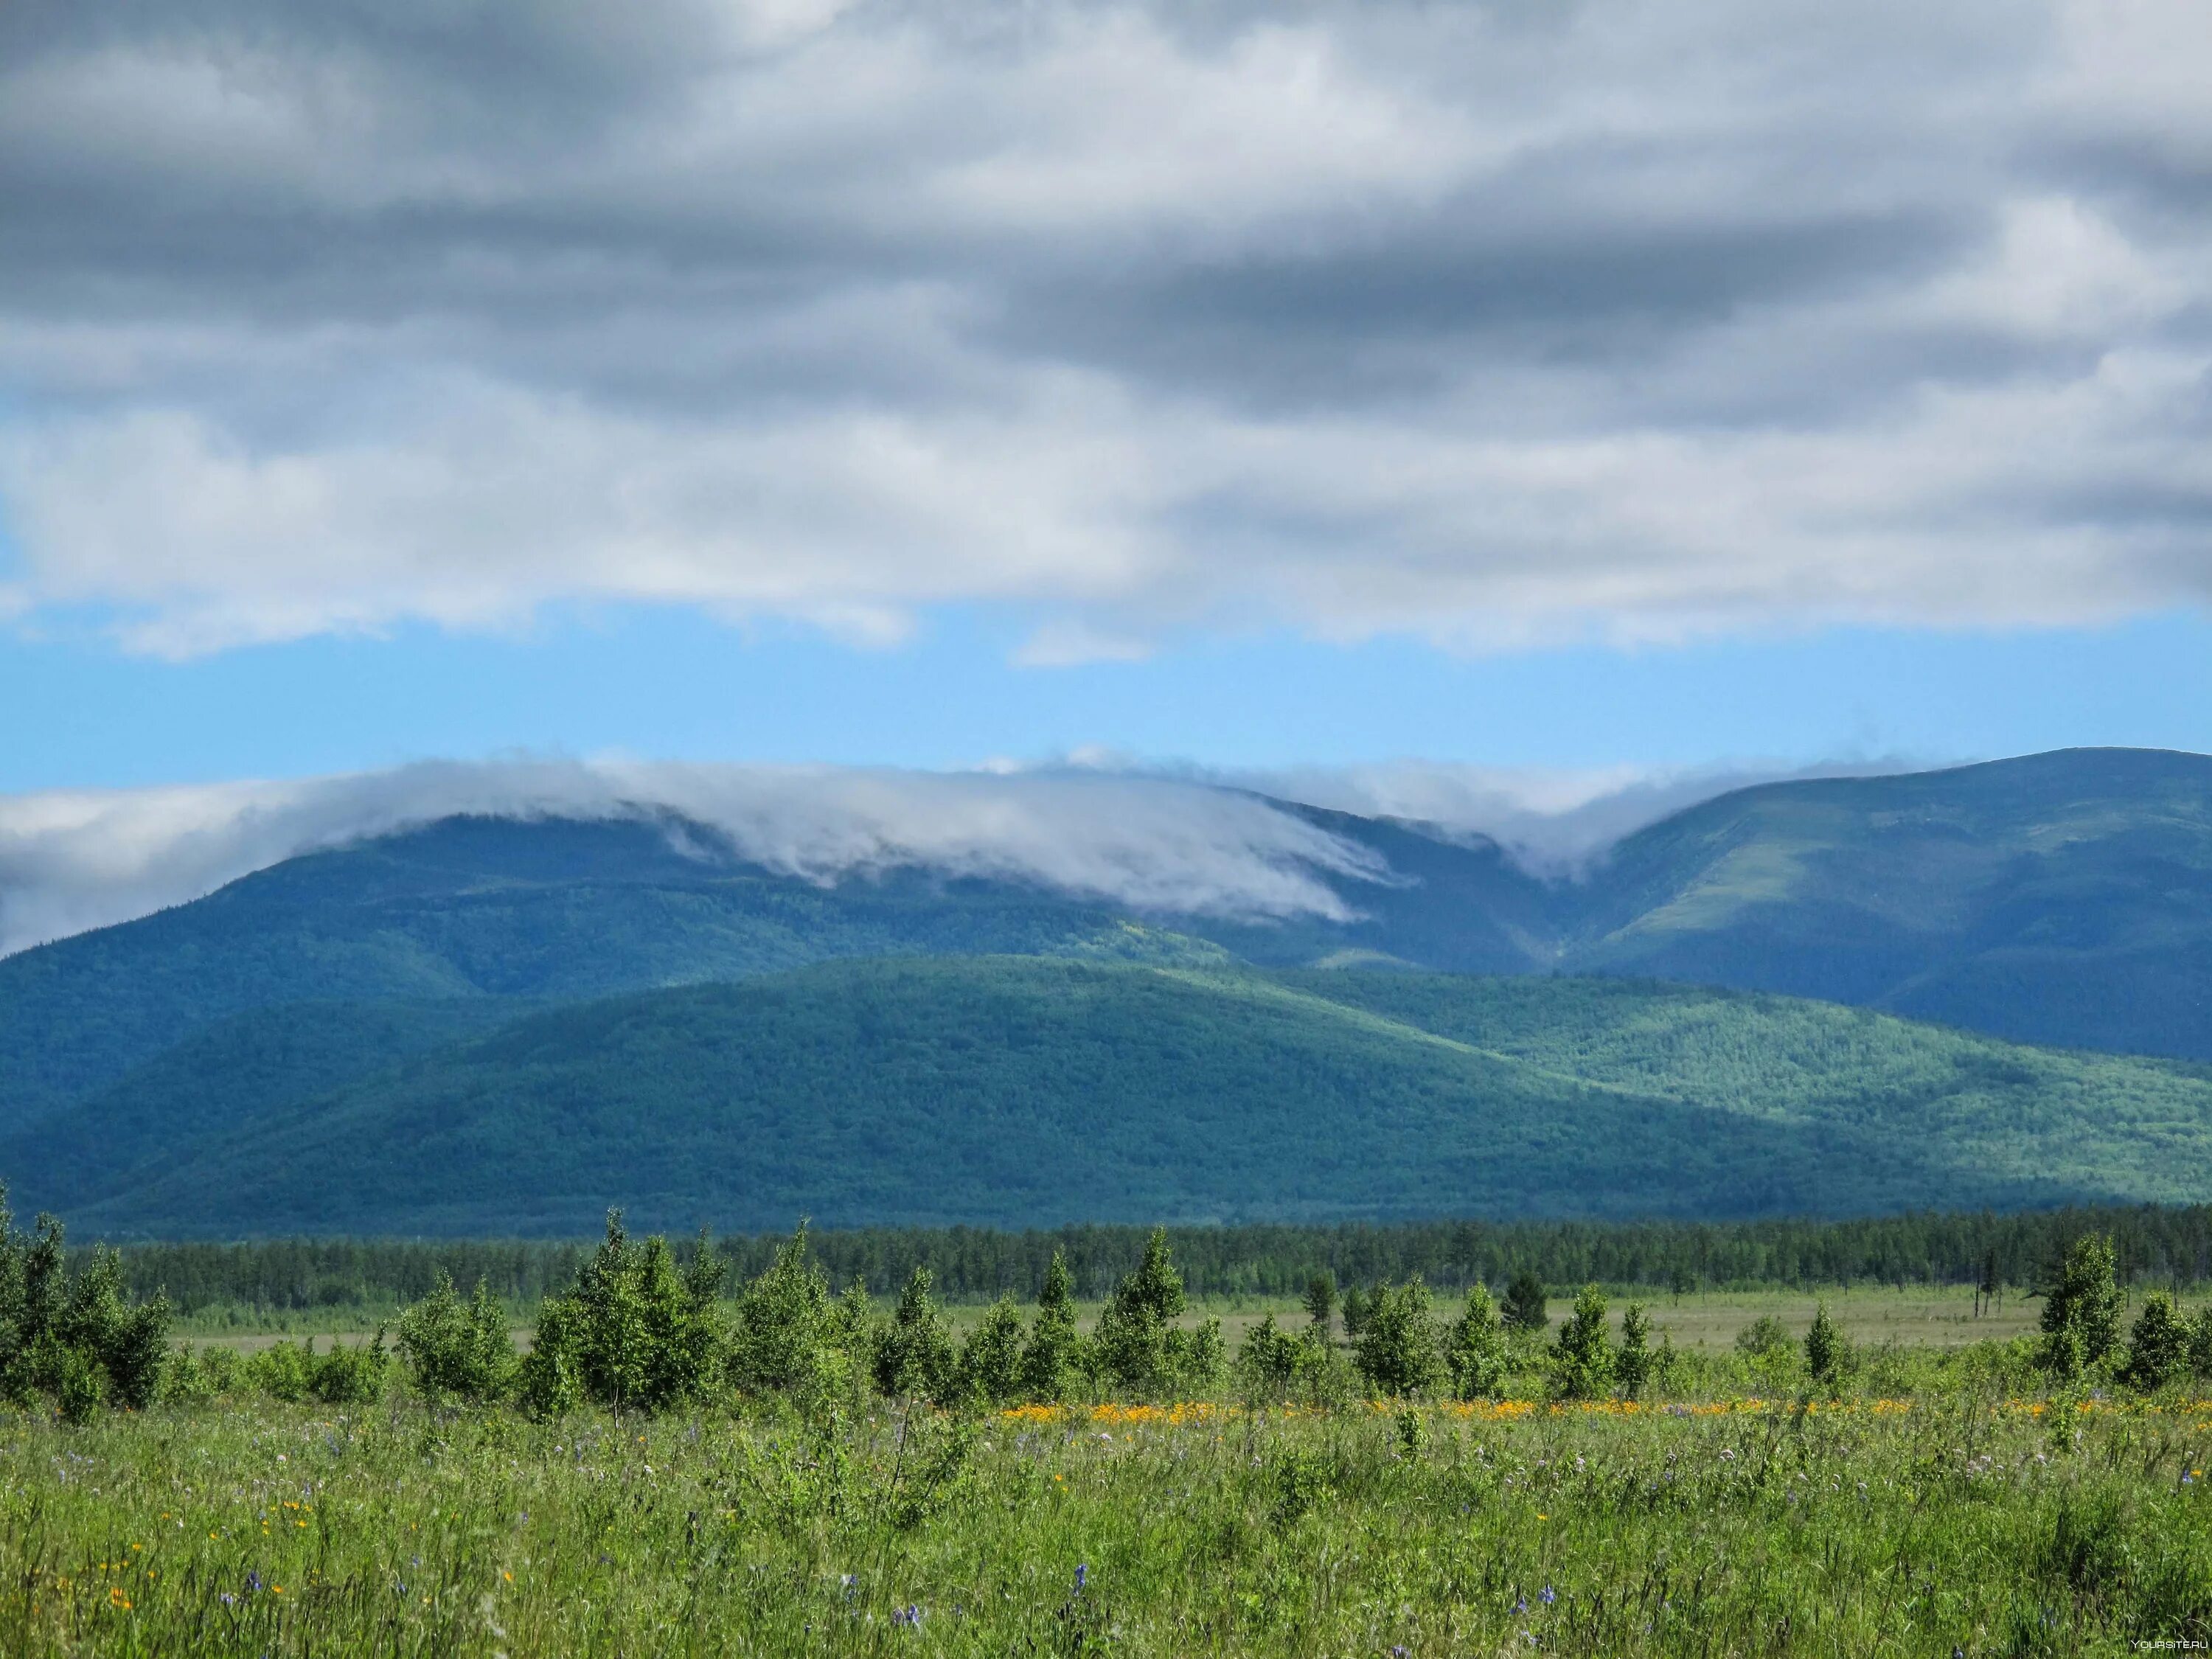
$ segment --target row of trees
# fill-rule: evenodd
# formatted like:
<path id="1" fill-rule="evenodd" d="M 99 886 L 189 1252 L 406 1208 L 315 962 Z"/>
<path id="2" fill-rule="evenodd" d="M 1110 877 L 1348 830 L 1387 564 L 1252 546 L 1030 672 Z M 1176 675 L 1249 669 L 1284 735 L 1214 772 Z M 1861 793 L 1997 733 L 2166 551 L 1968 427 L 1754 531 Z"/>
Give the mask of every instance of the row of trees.
<path id="1" fill-rule="evenodd" d="M 2146 1206 L 2006 1214 L 1923 1214 L 1844 1221 L 1779 1220 L 1734 1223 L 1444 1222 L 1387 1225 L 1195 1227 L 1169 1230 L 1169 1243 L 1193 1294 L 1294 1296 L 1318 1273 L 1351 1285 L 1401 1281 L 1417 1273 L 1430 1285 L 1455 1290 L 1478 1281 L 1495 1285 L 1524 1273 L 1553 1286 L 1596 1283 L 1682 1294 L 1702 1288 L 1872 1284 L 1973 1285 L 1984 1292 L 2043 1282 L 2069 1243 L 2089 1232 L 2111 1238 L 2121 1283 L 2194 1284 L 2212 1281 L 2212 1206 Z M 122 1253 L 127 1282 L 143 1296 L 161 1286 L 186 1312 L 231 1303 L 266 1309 L 398 1305 L 422 1299 L 442 1273 L 459 1285 L 483 1279 L 506 1302 L 528 1306 L 570 1283 L 592 1249 L 572 1241 L 412 1243 L 324 1239 L 128 1245 Z M 877 1296 L 896 1295 L 919 1266 L 929 1268 L 936 1293 L 963 1300 L 1037 1294 L 1055 1256 L 1073 1276 L 1077 1296 L 1102 1297 L 1142 1261 L 1149 1229 L 1088 1225 L 1047 1231 L 866 1229 L 815 1234 L 812 1249 L 836 1285 L 860 1279 Z M 722 1241 L 726 1294 L 769 1267 L 783 1241 L 766 1237 Z"/>
<path id="2" fill-rule="evenodd" d="M 395 1343 L 420 1389 L 434 1399 L 512 1399 L 543 1415 L 591 1402 L 621 1410 L 652 1410 L 726 1390 L 815 1402 L 851 1398 L 864 1385 L 885 1396 L 1001 1405 L 1021 1400 L 1059 1401 L 1081 1387 L 1103 1387 L 1139 1393 L 1202 1391 L 1218 1386 L 1226 1361 L 1218 1319 L 1181 1327 L 1188 1300 L 1164 1234 L 1156 1232 L 1141 1261 L 1115 1288 L 1090 1334 L 1079 1330 L 1073 1276 L 1063 1260 L 1051 1263 L 1031 1318 L 1004 1297 L 957 1344 L 933 1294 L 929 1270 L 915 1267 L 889 1316 L 879 1316 L 860 1283 L 836 1295 L 802 1227 L 725 1310 L 720 1296 L 726 1265 L 705 1239 L 681 1262 L 663 1237 L 633 1240 L 617 1216 L 569 1288 L 544 1302 L 528 1354 L 517 1357 L 498 1303 L 482 1283 L 465 1302 L 447 1279 L 398 1319 Z"/>

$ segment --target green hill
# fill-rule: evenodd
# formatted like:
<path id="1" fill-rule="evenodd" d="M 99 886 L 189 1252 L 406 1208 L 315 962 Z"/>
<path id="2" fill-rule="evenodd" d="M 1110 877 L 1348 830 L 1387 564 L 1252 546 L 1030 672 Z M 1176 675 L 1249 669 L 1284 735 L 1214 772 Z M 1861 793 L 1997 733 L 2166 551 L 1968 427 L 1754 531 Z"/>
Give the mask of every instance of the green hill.
<path id="1" fill-rule="evenodd" d="M 2035 1042 L 2212 1059 L 2212 757 L 2148 750 L 2082 750 L 1916 775 L 1764 785 L 1705 803 L 1628 838 L 1593 881 L 1561 946 L 1561 960 L 1577 968 L 1768 989 L 1883 1008 Z"/>
<path id="2" fill-rule="evenodd" d="M 1617 981 L 1254 970 L 974 957 L 833 963 L 734 984 L 679 988 L 543 1012 L 308 1094 L 270 1089 L 191 1132 L 80 1106 L 7 1146 L 28 1199 L 53 1147 L 109 1137 L 111 1174 L 72 1177 L 70 1212 L 76 1224 L 119 1236 L 317 1232 L 580 1234 L 616 1203 L 642 1225 L 764 1230 L 809 1213 L 823 1224 L 1036 1225 L 1076 1219 L 1260 1220 L 1430 1216 L 1735 1216 L 2212 1197 L 2212 1080 L 2179 1065 L 2037 1050 L 1825 1004 Z"/>
<path id="3" fill-rule="evenodd" d="M 1604 973 L 1777 991 L 1885 1009 L 2039 1044 L 2212 1059 L 2212 758 L 2153 750 L 2075 750 L 1913 775 L 1764 785 L 1703 804 L 1631 837 L 1581 879 L 1544 883 L 1519 870 L 1493 845 L 1415 825 L 1291 808 L 1387 861 L 1389 882 L 1331 877 L 1352 917 L 1278 921 L 1131 914 L 1036 888 L 903 870 L 822 886 L 745 865 L 705 830 L 674 821 L 461 820 L 291 860 L 162 914 L 0 959 L 0 1127 L 26 1125 L 112 1085 L 127 1072 L 228 1017 L 291 1003 L 515 1000 L 546 1006 L 675 985 L 732 981 L 828 960 L 906 955 L 1021 954 L 1088 959 L 1255 964 L 1390 963 L 1464 973 Z"/>
<path id="4" fill-rule="evenodd" d="M 738 979 L 831 958 L 925 952 L 1216 958 L 1219 951 L 1051 895 L 908 872 L 829 888 L 770 874 L 686 840 L 679 825 L 636 822 L 508 821 L 458 817 L 420 831 L 289 860 L 184 907 L 0 959 L 0 1126 L 25 1124 L 112 1084 L 130 1069 L 231 1015 L 290 1003 L 497 999 L 556 1003 L 652 987 Z"/>

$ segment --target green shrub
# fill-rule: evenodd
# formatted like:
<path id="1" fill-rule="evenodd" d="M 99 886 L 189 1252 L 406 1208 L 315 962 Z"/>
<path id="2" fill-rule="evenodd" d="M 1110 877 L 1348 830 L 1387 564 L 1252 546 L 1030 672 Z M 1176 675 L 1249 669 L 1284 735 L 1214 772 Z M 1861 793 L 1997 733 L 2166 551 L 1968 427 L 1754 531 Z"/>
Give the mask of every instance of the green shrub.
<path id="1" fill-rule="evenodd" d="M 1159 1392 L 1175 1385 L 1179 1345 L 1170 1344 L 1173 1322 L 1185 1311 L 1187 1300 L 1181 1278 L 1173 1267 L 1164 1228 L 1151 1232 L 1140 1266 L 1119 1284 L 1103 1311 L 1093 1335 L 1102 1370 L 1108 1380 L 1119 1388 L 1142 1393 Z"/>
<path id="2" fill-rule="evenodd" d="M 1248 1397 L 1266 1401 L 1279 1400 L 1287 1394 L 1297 1374 L 1300 1352 L 1297 1339 L 1279 1330 L 1272 1313 L 1248 1329 L 1237 1353 L 1236 1373 Z"/>
<path id="3" fill-rule="evenodd" d="M 720 1375 L 726 1359 L 716 1304 L 725 1266 L 703 1239 L 691 1264 L 680 1273 L 665 1238 L 654 1235 L 640 1245 L 628 1238 L 617 1211 L 609 1214 L 605 1238 L 567 1292 L 545 1303 L 522 1379 L 523 1394 L 534 1410 L 551 1413 L 581 1397 L 621 1410 L 658 1410 L 703 1393 Z"/>
<path id="4" fill-rule="evenodd" d="M 380 1327 L 370 1343 L 348 1346 L 333 1339 L 329 1351 L 319 1356 L 313 1353 L 312 1339 L 307 1343 L 307 1389 L 311 1397 L 322 1403 L 334 1405 L 364 1404 L 381 1397 L 386 1379 L 389 1356 L 385 1345 L 385 1331 Z"/>
<path id="5" fill-rule="evenodd" d="M 2123 1297 L 2116 1281 L 2116 1257 L 2110 1238 L 2089 1234 L 2075 1240 L 2047 1283 L 2039 1324 L 2044 1335 L 2044 1365 L 2061 1376 L 2070 1376 L 2102 1364 L 2114 1353 L 2118 1343 Z"/>
<path id="6" fill-rule="evenodd" d="M 1021 1396 L 1024 1334 L 1021 1316 L 1011 1294 L 1002 1297 L 988 1310 L 963 1345 L 957 1367 L 960 1392 L 987 1405 L 1004 1406 Z"/>
<path id="7" fill-rule="evenodd" d="M 1310 1322 L 1326 1339 L 1329 1334 L 1337 1297 L 1337 1288 L 1334 1273 L 1325 1271 L 1310 1277 L 1303 1298 L 1303 1304 Z"/>
<path id="8" fill-rule="evenodd" d="M 1192 1328 L 1170 1330 L 1166 1345 L 1168 1364 L 1179 1392 L 1201 1395 L 1218 1388 L 1226 1370 L 1227 1358 L 1225 1344 L 1218 1316 L 1209 1316 Z"/>
<path id="9" fill-rule="evenodd" d="M 1552 1388 L 1555 1396 L 1571 1401 L 1601 1398 L 1609 1392 L 1614 1376 L 1614 1358 L 1608 1341 L 1606 1299 L 1595 1285 L 1589 1285 L 1578 1294 L 1570 1316 L 1559 1330 L 1549 1355 Z"/>
<path id="10" fill-rule="evenodd" d="M 2184 1379 L 2191 1371 L 2191 1332 L 2178 1311 L 2172 1297 L 2164 1290 L 2149 1291 L 2130 1333 L 2124 1370 L 2124 1379 L 2132 1386 L 2147 1391 L 2157 1389 Z"/>
<path id="11" fill-rule="evenodd" d="M 88 1267 L 73 1279 L 68 1274 L 62 1224 L 50 1216 L 40 1216 L 29 1237 L 15 1228 L 0 1187 L 0 1397 L 21 1404 L 47 1395 L 67 1419 L 80 1422 L 105 1406 L 137 1410 L 154 1401 L 166 1358 L 169 1310 L 164 1296 L 135 1306 L 125 1293 L 120 1257 L 105 1246 L 95 1249 Z"/>
<path id="12" fill-rule="evenodd" d="M 942 1400 L 950 1392 L 955 1371 L 955 1353 L 942 1316 L 931 1294 L 932 1276 L 927 1267 L 917 1266 L 913 1271 L 887 1328 L 878 1334 L 873 1358 L 873 1376 L 878 1390 L 889 1398 L 909 1397 Z"/>
<path id="13" fill-rule="evenodd" d="M 1446 1349 L 1447 1364 L 1455 1395 L 1462 1401 L 1498 1396 L 1504 1389 L 1509 1360 L 1504 1322 L 1487 1287 L 1479 1282 L 1468 1288 L 1460 1317 L 1451 1325 Z"/>
<path id="14" fill-rule="evenodd" d="M 1824 1301 L 1816 1304 L 1815 1315 L 1803 1344 L 1808 1375 L 1816 1386 L 1832 1389 L 1840 1383 L 1850 1365 L 1850 1355 L 1846 1340 L 1833 1322 Z"/>
<path id="15" fill-rule="evenodd" d="M 1532 1269 L 1523 1268 L 1514 1275 L 1508 1286 L 1504 1311 L 1505 1323 L 1513 1330 L 1528 1334 L 1541 1334 L 1548 1326 L 1547 1297 L 1544 1282 Z"/>
<path id="16" fill-rule="evenodd" d="M 441 1269 L 431 1294 L 401 1314 L 396 1333 L 396 1347 L 406 1363 L 416 1389 L 434 1403 L 451 1399 L 477 1402 L 501 1398 L 513 1382 L 517 1363 L 506 1316 L 483 1279 L 478 1280 L 471 1300 L 465 1304 L 457 1295 L 449 1275 Z"/>
<path id="17" fill-rule="evenodd" d="M 857 1285 L 842 1311 L 833 1299 L 826 1272 L 809 1255 L 806 1226 L 802 1223 L 791 1239 L 778 1248 L 768 1267 L 740 1291 L 727 1335 L 726 1376 L 735 1387 L 753 1396 L 782 1395 L 815 1399 L 835 1382 L 830 1353 L 864 1340 L 868 1312 L 867 1298 Z"/>
<path id="18" fill-rule="evenodd" d="M 1355 1364 L 1371 1392 L 1383 1397 L 1413 1397 L 1432 1388 L 1444 1371 L 1443 1344 L 1430 1293 L 1418 1273 L 1399 1285 L 1382 1285 L 1372 1297 L 1354 1352 Z"/>
<path id="19" fill-rule="evenodd" d="M 294 1403 L 307 1399 L 310 1391 L 311 1343 L 279 1340 L 249 1355 L 243 1365 L 243 1380 L 248 1387 L 281 1402 Z"/>
<path id="20" fill-rule="evenodd" d="M 1622 1317 L 1622 1340 L 1613 1359 L 1613 1374 L 1626 1399 L 1637 1400 L 1656 1378 L 1662 1363 L 1662 1352 L 1653 1349 L 1650 1342 L 1650 1321 L 1643 1304 L 1632 1302 L 1625 1308 Z"/>
<path id="21" fill-rule="evenodd" d="M 1076 1378 L 1082 1342 L 1077 1326 L 1073 1297 L 1073 1278 L 1061 1251 L 1055 1249 L 1041 1291 L 1036 1311 L 1021 1359 L 1021 1390 L 1028 1399 L 1049 1403 L 1064 1398 Z"/>

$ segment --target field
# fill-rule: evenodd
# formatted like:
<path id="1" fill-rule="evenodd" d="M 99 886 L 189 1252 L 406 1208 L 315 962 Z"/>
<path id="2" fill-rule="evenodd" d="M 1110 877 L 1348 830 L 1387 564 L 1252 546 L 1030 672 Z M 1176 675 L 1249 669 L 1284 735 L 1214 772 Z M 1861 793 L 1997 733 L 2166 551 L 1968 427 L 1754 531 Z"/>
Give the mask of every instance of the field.
<path id="1" fill-rule="evenodd" d="M 1978 1320 L 1972 1292 L 1942 1287 L 1646 1293 L 1650 1325 L 1592 1287 L 1543 1309 L 1541 1279 L 1440 1297 L 1407 1279 L 1347 1292 L 1324 1328 L 1282 1296 L 1188 1296 L 1162 1230 L 1103 1301 L 1081 1302 L 1057 1249 L 1033 1303 L 939 1304 L 918 1268 L 893 1303 L 833 1284 L 804 1237 L 782 1242 L 757 1273 L 619 1229 L 526 1305 L 439 1286 L 368 1344 L 252 1329 L 246 1303 L 209 1303 L 214 1333 L 163 1332 L 162 1307 L 128 1298 L 121 1257 L 99 1251 L 71 1278 L 46 1224 L 33 1238 L 0 1227 L 0 1382 L 14 1407 L 0 1415 L 0 1653 L 1304 1655 L 1365 1659 L 1536 1651 L 1647 1654 L 2103 1654 L 2212 1639 L 2212 1309 L 2119 1282 L 2109 1238 L 2074 1238 L 2038 1298 L 2011 1291 Z M 360 1311 L 278 1310 L 272 1323 Z"/>
<path id="2" fill-rule="evenodd" d="M 1948 1347 L 2014 1337 L 2033 1329 L 2039 1304 L 2014 1291 L 1993 1311 L 1977 1317 L 1972 1291 L 1963 1288 L 1914 1287 L 1908 1291 L 1828 1289 L 1816 1293 L 1776 1291 L 1688 1295 L 1676 1300 L 1660 1291 L 1648 1294 L 1653 1330 L 1686 1350 L 1727 1348 L 1742 1328 L 1760 1316 L 1773 1316 L 1796 1338 L 1808 1327 L 1816 1304 L 1825 1304 L 1846 1336 L 1856 1344 Z M 179 1332 L 198 1343 L 253 1351 L 276 1340 L 310 1335 L 356 1344 L 370 1340 L 378 1320 L 352 1308 L 268 1313 L 226 1306 L 179 1322 Z M 1284 1324 L 1304 1319 L 1303 1309 L 1287 1297 L 1196 1298 L 1181 1322 L 1190 1327 L 1208 1317 L 1219 1317 L 1227 1342 L 1233 1349 L 1250 1327 L 1270 1315 Z M 963 1333 L 983 1313 L 982 1304 L 949 1308 L 948 1323 Z M 1094 1322 L 1100 1303 L 1077 1304 L 1085 1327 Z M 513 1327 L 515 1342 L 526 1347 L 531 1328 L 526 1321 Z M 1440 1295 L 1435 1302 L 1440 1316 L 1450 1313 L 1452 1298 Z"/>
<path id="3" fill-rule="evenodd" d="M 75 1429 L 21 1416 L 0 1430 L 0 1640 L 9 1653 L 782 1653 L 1436 1655 L 1538 1650 L 1597 1653 L 2122 1653 L 2136 1642 L 2212 1633 L 2212 1417 L 2181 1401 L 2045 1408 L 1960 1388 L 1905 1399 L 1644 1407 L 1481 1406 L 1251 1413 L 1235 1407 L 1025 1408 L 976 1417 L 881 1409 L 828 1426 L 710 1411 L 531 1422 L 507 1411 L 437 1413 L 396 1398 L 362 1409 L 161 1407 Z"/>

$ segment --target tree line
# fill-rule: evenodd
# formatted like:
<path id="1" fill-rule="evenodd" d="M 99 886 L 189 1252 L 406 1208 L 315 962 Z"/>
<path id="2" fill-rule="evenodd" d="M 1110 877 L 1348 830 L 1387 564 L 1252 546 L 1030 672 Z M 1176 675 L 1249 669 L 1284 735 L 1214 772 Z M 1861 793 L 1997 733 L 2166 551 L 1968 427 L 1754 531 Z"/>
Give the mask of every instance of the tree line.
<path id="1" fill-rule="evenodd" d="M 481 1279 L 465 1300 L 446 1274 L 367 1345 L 276 1344 L 253 1355 L 169 1345 L 167 1297 L 131 1298 L 112 1249 L 71 1273 L 58 1221 L 43 1215 L 26 1236 L 0 1202 L 0 1399 L 21 1407 L 44 1401 L 70 1421 L 112 1407 L 215 1399 L 248 1387 L 284 1400 L 356 1404 L 381 1396 L 395 1356 L 415 1392 L 433 1403 L 514 1404 L 540 1418 L 590 1407 L 647 1412 L 713 1400 L 779 1401 L 820 1421 L 876 1398 L 966 1409 L 1054 1404 L 1074 1397 L 1206 1398 L 1232 1386 L 1255 1404 L 1304 1395 L 1317 1407 L 1367 1399 L 1504 1398 L 1511 1380 L 1534 1374 L 1553 1400 L 1635 1399 L 1674 1381 L 1683 1361 L 1636 1301 L 1622 1310 L 1617 1340 L 1605 1291 L 1587 1283 L 1553 1334 L 1544 1280 L 1525 1267 L 1506 1286 L 1502 1304 L 1479 1279 L 1449 1320 L 1419 1273 L 1342 1294 L 1326 1271 L 1306 1281 L 1304 1326 L 1285 1329 L 1272 1312 L 1247 1330 L 1232 1360 L 1217 1316 L 1187 1322 L 1190 1302 L 1164 1228 L 1148 1233 L 1139 1261 L 1115 1284 L 1087 1332 L 1078 1323 L 1073 1271 L 1056 1253 L 1029 1313 L 1006 1291 L 956 1342 L 926 1266 L 915 1266 L 888 1316 L 857 1278 L 839 1293 L 802 1227 L 727 1298 L 732 1265 L 703 1234 L 683 1259 L 661 1235 L 635 1240 L 611 1212 L 603 1239 L 562 1288 L 540 1300 L 531 1343 L 519 1351 L 507 1311 Z M 2071 1240 L 2038 1288 L 2045 1304 L 2032 1359 L 2062 1392 L 2106 1382 L 2150 1393 L 2212 1376 L 2212 1307 L 2185 1317 L 2170 1291 L 2149 1291 L 2124 1337 L 2126 1304 L 2112 1237 L 2091 1233 Z M 1856 1358 L 1822 1303 L 1802 1343 L 1808 1392 L 1841 1390 Z M 1779 1380 L 1791 1343 L 1771 1316 L 1745 1328 L 1736 1344 Z"/>
<path id="2" fill-rule="evenodd" d="M 1502 1284 L 1524 1272 L 1559 1288 L 1596 1283 L 1620 1291 L 1682 1295 L 1708 1289 L 2037 1285 L 2071 1240 L 2092 1232 L 2111 1239 L 2120 1283 L 2195 1285 L 2212 1281 L 2212 1206 L 2142 1206 L 2009 1213 L 1930 1213 L 1835 1221 L 1781 1219 L 1730 1223 L 1440 1222 L 1390 1224 L 1170 1227 L 1166 1234 L 1191 1295 L 1296 1297 L 1317 1272 L 1348 1284 L 1400 1281 L 1416 1274 L 1439 1290 Z M 569 1283 L 593 1247 L 576 1241 L 400 1241 L 338 1239 L 124 1244 L 118 1260 L 125 1285 L 142 1297 L 162 1289 L 183 1313 L 228 1304 L 283 1311 L 342 1306 L 395 1306 L 426 1297 L 441 1275 L 459 1285 L 483 1281 L 505 1303 L 528 1307 Z M 1103 1297 L 1141 1261 L 1152 1230 L 1138 1226 L 1079 1225 L 1018 1232 L 973 1228 L 830 1230 L 811 1234 L 811 1249 L 835 1282 L 892 1296 L 922 1267 L 940 1296 L 963 1302 L 1036 1294 L 1058 1257 L 1082 1300 Z M 719 1239 L 726 1293 L 766 1269 L 781 1246 L 776 1235 Z"/>

